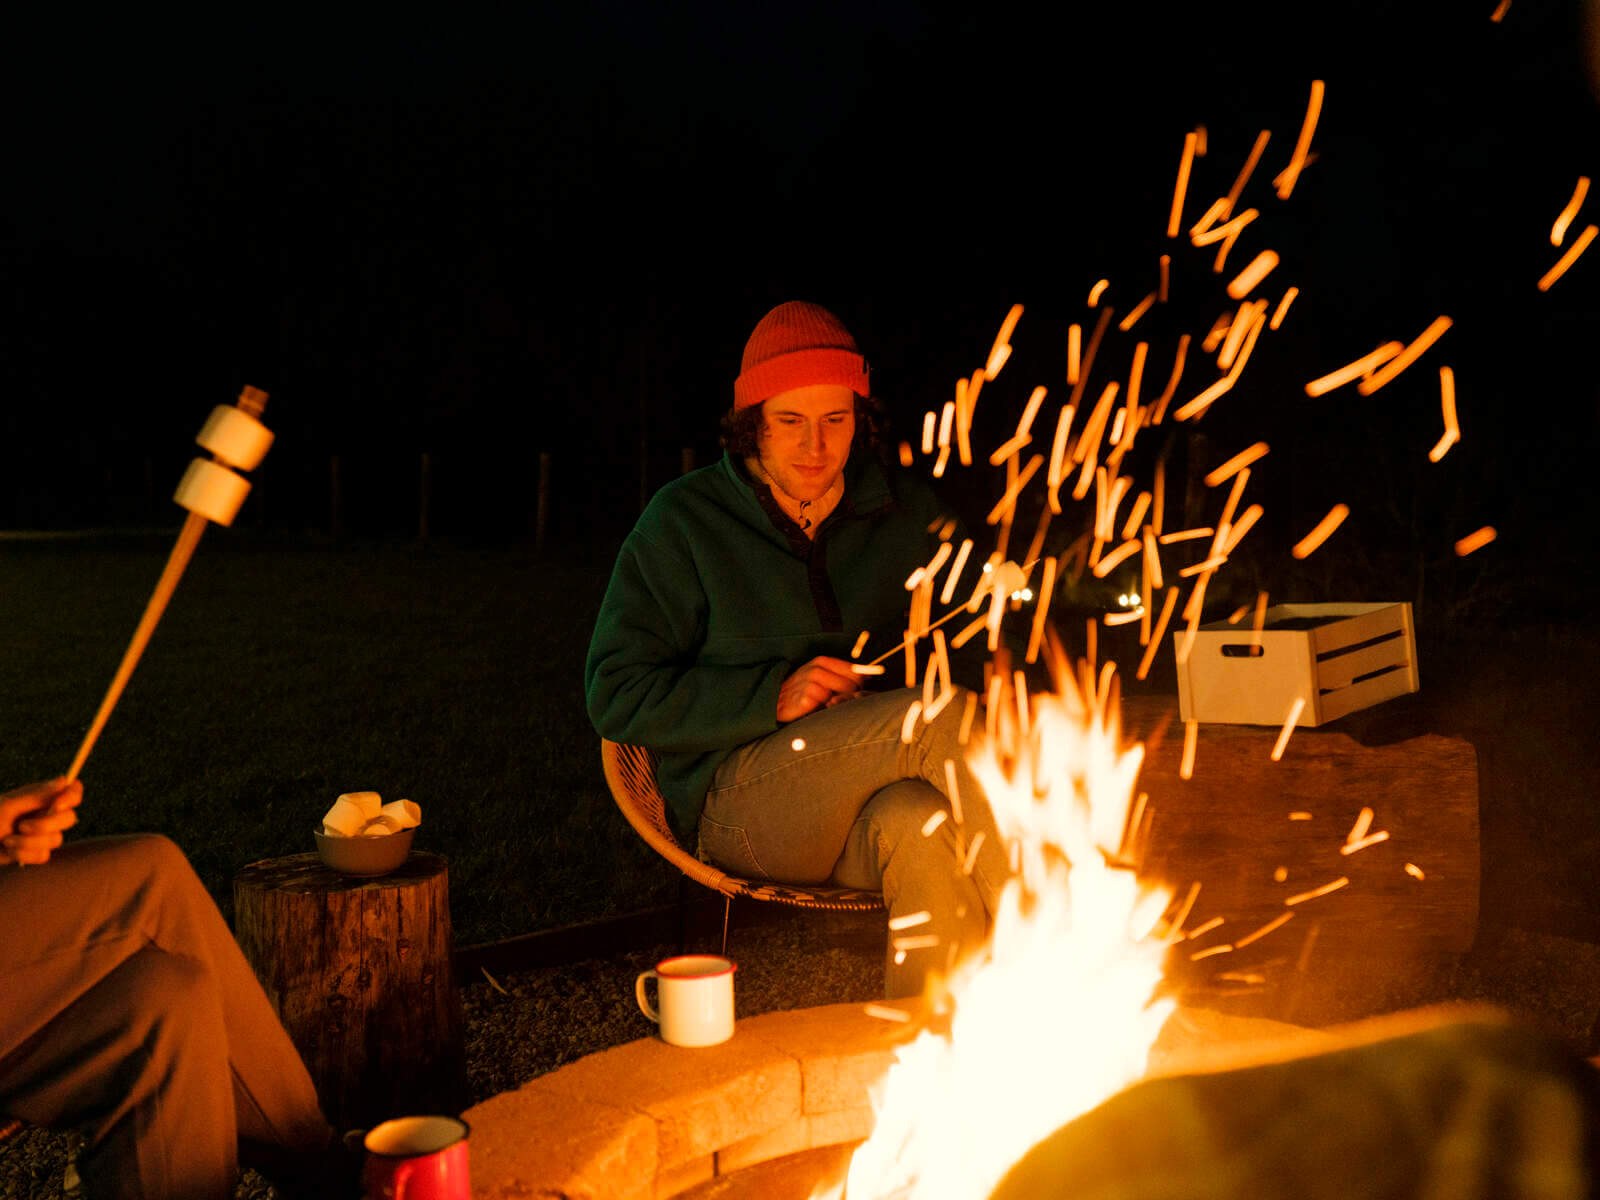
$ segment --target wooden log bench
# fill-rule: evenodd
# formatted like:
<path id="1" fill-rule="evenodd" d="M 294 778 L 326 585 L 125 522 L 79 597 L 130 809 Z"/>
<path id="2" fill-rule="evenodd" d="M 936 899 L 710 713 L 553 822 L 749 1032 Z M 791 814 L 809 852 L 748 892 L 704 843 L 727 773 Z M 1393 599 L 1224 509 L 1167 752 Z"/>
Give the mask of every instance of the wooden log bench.
<path id="1" fill-rule="evenodd" d="M 453 973 L 446 858 L 415 851 L 396 872 L 376 878 L 351 877 L 330 871 L 314 852 L 260 861 L 243 868 L 234 879 L 236 937 L 311 1073 L 326 1115 L 340 1128 L 365 1127 L 397 1115 L 459 1112 L 467 1101 L 462 1015 Z"/>
<path id="2" fill-rule="evenodd" d="M 1341 727 L 1295 730 L 1279 762 L 1271 759 L 1278 728 L 1200 724 L 1191 779 L 1180 778 L 1185 731 L 1171 696 L 1131 696 L 1123 704 L 1124 733 L 1147 743 L 1137 790 L 1147 793 L 1144 874 L 1169 884 L 1181 899 L 1195 880 L 1202 885 L 1186 927 L 1193 929 L 1220 915 L 1225 923 L 1187 944 L 1190 954 L 1235 943 L 1290 911 L 1295 915 L 1283 925 L 1244 946 L 1196 959 L 1175 955 L 1174 967 L 1195 1003 L 1235 995 L 1253 998 L 1237 1006 L 1252 1013 L 1317 1025 L 1427 1000 L 1428 978 L 1471 947 L 1477 932 L 1479 883 L 1478 775 L 1475 748 L 1460 738 L 1427 733 L 1386 744 L 1361 744 Z M 1347 855 L 1341 851 L 1363 807 L 1373 810 L 1371 832 L 1387 831 L 1388 838 Z M 1285 901 L 1342 880 L 1338 889 L 1286 906 Z"/>

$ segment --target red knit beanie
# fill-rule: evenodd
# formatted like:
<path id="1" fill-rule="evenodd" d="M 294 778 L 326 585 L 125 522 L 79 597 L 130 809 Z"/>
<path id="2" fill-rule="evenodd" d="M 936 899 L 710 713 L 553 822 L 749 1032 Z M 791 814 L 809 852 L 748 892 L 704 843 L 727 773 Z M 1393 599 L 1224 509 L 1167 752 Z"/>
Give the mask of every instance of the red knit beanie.
<path id="1" fill-rule="evenodd" d="M 777 306 L 760 320 L 747 342 L 735 386 L 735 409 L 745 409 L 793 388 L 822 384 L 842 385 L 864 398 L 870 395 L 868 368 L 851 335 L 835 315 L 818 305 L 794 300 Z"/>

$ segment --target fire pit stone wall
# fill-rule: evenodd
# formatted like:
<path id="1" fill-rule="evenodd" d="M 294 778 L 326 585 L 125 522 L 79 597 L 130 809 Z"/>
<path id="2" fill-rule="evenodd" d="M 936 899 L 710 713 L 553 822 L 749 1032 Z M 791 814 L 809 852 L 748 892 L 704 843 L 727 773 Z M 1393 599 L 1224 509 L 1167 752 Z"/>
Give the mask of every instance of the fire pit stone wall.
<path id="1" fill-rule="evenodd" d="M 687 1050 L 647 1037 L 591 1055 L 473 1107 L 463 1116 L 471 1124 L 474 1197 L 566 1196 L 642 1200 L 675 1195 L 715 1176 L 803 1150 L 861 1140 L 871 1132 L 872 1118 L 868 1089 L 889 1069 L 895 1046 L 913 1037 L 911 1028 L 868 1016 L 860 1004 L 842 1004 L 741 1019 L 731 1040 L 719 1046 Z"/>

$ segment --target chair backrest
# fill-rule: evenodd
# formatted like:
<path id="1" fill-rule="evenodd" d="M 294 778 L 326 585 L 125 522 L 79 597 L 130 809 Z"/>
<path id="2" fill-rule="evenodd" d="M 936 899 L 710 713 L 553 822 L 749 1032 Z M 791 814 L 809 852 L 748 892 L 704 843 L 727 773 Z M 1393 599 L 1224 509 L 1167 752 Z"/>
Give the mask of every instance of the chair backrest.
<path id="1" fill-rule="evenodd" d="M 666 802 L 656 783 L 656 762 L 654 754 L 646 748 L 602 739 L 602 764 L 606 780 L 615 801 L 632 828 L 660 855 L 697 882 L 729 896 L 745 893 L 730 876 L 701 861 L 685 850 L 671 830 L 666 811 Z"/>
<path id="2" fill-rule="evenodd" d="M 646 748 L 602 739 L 602 764 L 608 787 L 628 823 L 655 851 L 696 882 L 730 897 L 739 896 L 802 907 L 843 911 L 867 911 L 883 907 L 881 893 L 750 880 L 728 874 L 696 858 L 677 841 L 668 822 L 665 799 L 656 782 L 656 756 Z"/>

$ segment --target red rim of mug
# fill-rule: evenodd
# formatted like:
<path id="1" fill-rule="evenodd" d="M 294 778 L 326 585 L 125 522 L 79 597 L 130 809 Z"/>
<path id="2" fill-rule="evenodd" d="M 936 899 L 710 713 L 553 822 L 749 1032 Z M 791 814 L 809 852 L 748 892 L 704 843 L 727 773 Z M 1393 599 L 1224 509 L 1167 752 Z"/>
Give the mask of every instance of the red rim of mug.
<path id="1" fill-rule="evenodd" d="M 675 979 L 716 978 L 722 975 L 734 973 L 737 969 L 737 964 L 723 956 L 699 954 L 675 956 L 658 962 L 655 968 L 659 976 L 663 974 Z M 694 960 L 710 960 L 727 962 L 728 966 L 724 969 L 692 975 L 673 974 L 666 970 L 673 964 L 686 962 Z"/>

